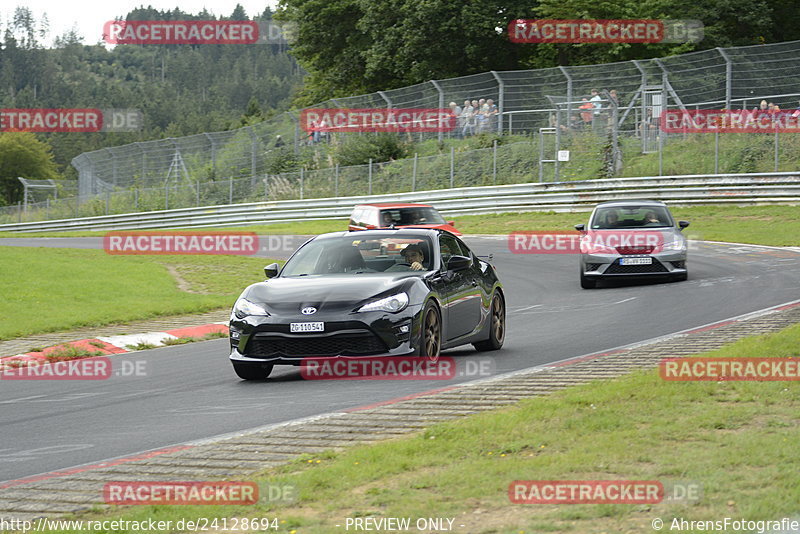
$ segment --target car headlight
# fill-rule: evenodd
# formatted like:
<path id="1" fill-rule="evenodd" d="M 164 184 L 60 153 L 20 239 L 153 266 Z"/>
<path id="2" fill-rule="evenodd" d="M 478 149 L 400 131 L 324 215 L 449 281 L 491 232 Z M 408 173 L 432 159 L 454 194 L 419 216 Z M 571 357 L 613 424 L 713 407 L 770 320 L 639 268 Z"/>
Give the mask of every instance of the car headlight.
<path id="1" fill-rule="evenodd" d="M 407 307 L 409 300 L 408 295 L 404 292 L 402 292 L 397 294 L 387 297 L 381 299 L 367 304 L 358 309 L 358 312 L 383 311 L 394 313 L 401 311 Z"/>
<path id="2" fill-rule="evenodd" d="M 681 240 L 677 240 L 663 244 L 663 250 L 668 251 L 680 251 L 685 249 L 686 245 L 685 241 Z"/>
<path id="3" fill-rule="evenodd" d="M 264 307 L 258 304 L 252 302 L 244 298 L 240 298 L 236 302 L 233 309 L 234 314 L 239 318 L 242 319 L 248 316 L 268 316 L 270 315 Z"/>

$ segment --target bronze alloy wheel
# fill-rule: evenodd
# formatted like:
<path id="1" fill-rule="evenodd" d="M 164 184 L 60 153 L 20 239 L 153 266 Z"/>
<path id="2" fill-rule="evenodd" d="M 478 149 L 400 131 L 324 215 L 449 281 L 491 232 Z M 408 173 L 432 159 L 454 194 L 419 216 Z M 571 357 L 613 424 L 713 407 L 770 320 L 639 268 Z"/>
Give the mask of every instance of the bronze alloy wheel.
<path id="1" fill-rule="evenodd" d="M 428 357 L 431 361 L 437 361 L 439 357 L 441 349 L 441 323 L 437 309 L 431 305 L 426 311 L 423 326 L 423 338 L 424 356 Z"/>
<path id="2" fill-rule="evenodd" d="M 497 350 L 501 348 L 504 342 L 505 330 L 505 306 L 503 296 L 499 292 L 495 292 L 491 305 L 490 314 L 489 337 L 485 340 L 473 343 L 473 346 L 479 351 L 488 351 Z"/>
<path id="3" fill-rule="evenodd" d="M 505 314 L 504 303 L 501 297 L 497 293 L 493 299 L 492 308 L 492 324 L 491 326 L 494 339 L 501 345 L 503 344 L 505 332 Z"/>

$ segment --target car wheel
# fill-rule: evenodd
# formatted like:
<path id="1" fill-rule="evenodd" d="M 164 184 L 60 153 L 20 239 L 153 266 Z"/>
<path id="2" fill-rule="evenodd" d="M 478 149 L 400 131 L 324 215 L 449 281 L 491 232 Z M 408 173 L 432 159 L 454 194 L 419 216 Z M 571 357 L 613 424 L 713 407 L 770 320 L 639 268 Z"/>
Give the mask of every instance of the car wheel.
<path id="1" fill-rule="evenodd" d="M 437 306 L 431 302 L 428 302 L 422 315 L 422 320 L 420 342 L 417 352 L 418 355 L 426 357 L 433 361 L 437 361 L 441 352 L 442 329 L 441 316 Z"/>
<path id="2" fill-rule="evenodd" d="M 239 364 L 233 363 L 235 373 L 241 378 L 245 380 L 262 380 L 267 378 L 273 369 L 273 365 L 257 365 Z"/>
<path id="3" fill-rule="evenodd" d="M 504 342 L 505 332 L 505 305 L 501 293 L 495 292 L 492 300 L 491 311 L 490 333 L 488 339 L 480 342 L 472 343 L 476 350 L 481 351 L 488 351 L 497 350 L 501 348 Z"/>
<path id="4" fill-rule="evenodd" d="M 596 287 L 597 281 L 592 279 L 587 278 L 583 273 L 581 273 L 580 278 L 580 284 L 583 289 L 593 289 Z"/>

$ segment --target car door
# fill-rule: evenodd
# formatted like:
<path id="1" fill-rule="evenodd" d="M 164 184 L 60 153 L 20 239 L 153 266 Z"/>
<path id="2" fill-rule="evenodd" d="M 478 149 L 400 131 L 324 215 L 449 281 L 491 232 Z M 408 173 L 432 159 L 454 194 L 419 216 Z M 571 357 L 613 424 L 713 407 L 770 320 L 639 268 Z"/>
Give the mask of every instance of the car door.
<path id="1" fill-rule="evenodd" d="M 451 235 L 439 235 L 439 249 L 442 260 L 443 275 L 446 281 L 444 293 L 445 321 L 445 338 L 448 342 L 471 332 L 479 325 L 481 314 L 481 291 L 475 276 L 474 257 L 471 266 L 464 270 L 455 272 L 446 270 L 446 265 L 449 258 L 455 255 L 465 255 L 472 258 L 471 252 L 463 250 L 457 239 Z"/>

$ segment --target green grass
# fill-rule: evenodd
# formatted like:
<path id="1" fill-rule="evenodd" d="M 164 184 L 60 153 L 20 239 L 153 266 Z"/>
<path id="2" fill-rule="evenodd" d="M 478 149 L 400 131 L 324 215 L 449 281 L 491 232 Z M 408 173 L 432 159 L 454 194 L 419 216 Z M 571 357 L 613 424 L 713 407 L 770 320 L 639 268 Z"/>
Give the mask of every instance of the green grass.
<path id="1" fill-rule="evenodd" d="M 295 486 L 299 499 L 290 504 L 262 503 L 249 507 L 140 506 L 106 512 L 105 517 L 172 519 L 202 517 L 277 517 L 282 520 L 280 532 L 303 534 L 329 534 L 348 517 L 454 517 L 458 532 L 506 534 L 545 532 L 650 532 L 652 518 L 706 520 L 730 517 L 758 520 L 797 516 L 800 493 L 796 475 L 800 466 L 795 444 L 800 437 L 800 385 L 790 382 L 664 382 L 654 370 L 571 388 L 508 408 L 436 425 L 415 436 L 306 457 L 262 474 L 258 482 Z M 555 480 L 627 480 L 692 481 L 702 486 L 702 498 L 695 503 L 662 503 L 651 505 L 525 505 L 510 503 L 506 491 L 513 480 Z M 703 356 L 800 356 L 800 324 L 774 334 L 748 338 Z"/>
<path id="2" fill-rule="evenodd" d="M 263 266 L 273 260 L 236 256 L 113 256 L 97 250 L 7 247 L 0 247 L 0 318 L 0 340 L 85 326 L 95 326 L 163 316 L 196 313 L 230 307 L 243 288 L 252 283 L 263 280 Z"/>

